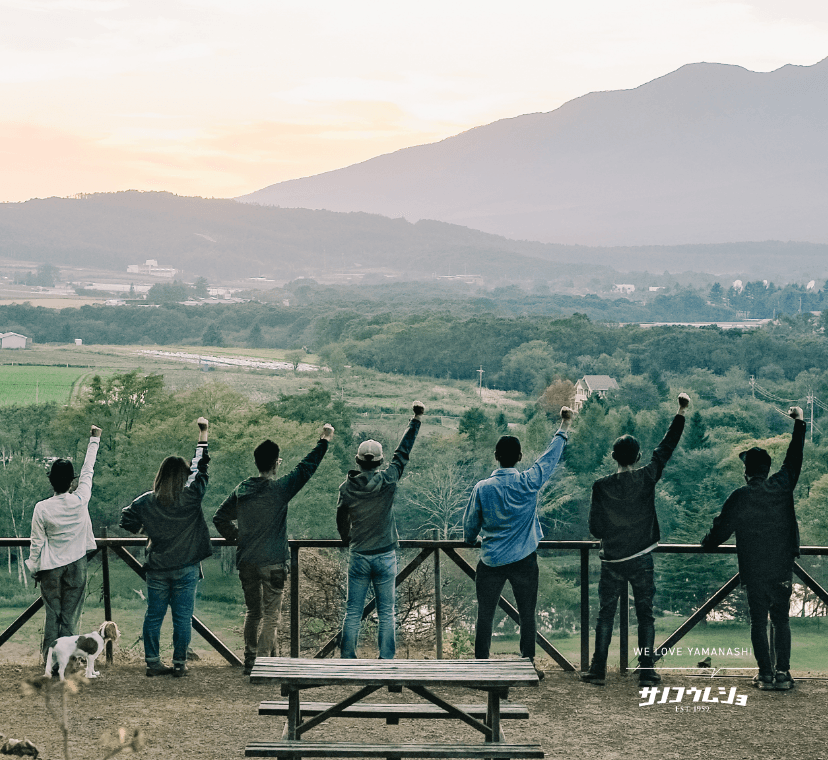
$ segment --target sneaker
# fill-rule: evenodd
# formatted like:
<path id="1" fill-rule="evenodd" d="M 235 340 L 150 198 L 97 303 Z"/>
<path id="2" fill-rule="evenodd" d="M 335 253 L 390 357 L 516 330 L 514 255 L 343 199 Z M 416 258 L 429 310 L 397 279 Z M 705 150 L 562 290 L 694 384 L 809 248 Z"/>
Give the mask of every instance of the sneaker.
<path id="1" fill-rule="evenodd" d="M 175 663 L 173 669 L 173 677 L 179 678 L 187 675 L 189 671 L 184 664 Z"/>
<path id="2" fill-rule="evenodd" d="M 753 686 L 761 690 L 774 690 L 774 678 L 772 674 L 762 674 L 760 673 L 753 677 L 752 682 Z"/>
<path id="3" fill-rule="evenodd" d="M 146 672 L 146 676 L 150 677 L 168 675 L 173 673 L 173 668 L 166 666 L 161 661 L 155 661 L 151 662 L 147 662 Z"/>
<path id="4" fill-rule="evenodd" d="M 604 666 L 603 668 L 596 666 L 594 660 L 588 671 L 579 673 L 579 677 L 583 682 L 590 683 L 594 685 L 605 685 L 606 681 L 606 669 Z"/>
<path id="5" fill-rule="evenodd" d="M 791 690 L 794 686 L 794 680 L 788 671 L 777 671 L 775 675 L 772 688 L 776 690 Z"/>
<path id="6" fill-rule="evenodd" d="M 662 677 L 652 668 L 639 669 L 638 677 L 640 686 L 650 687 L 659 685 L 662 681 Z"/>

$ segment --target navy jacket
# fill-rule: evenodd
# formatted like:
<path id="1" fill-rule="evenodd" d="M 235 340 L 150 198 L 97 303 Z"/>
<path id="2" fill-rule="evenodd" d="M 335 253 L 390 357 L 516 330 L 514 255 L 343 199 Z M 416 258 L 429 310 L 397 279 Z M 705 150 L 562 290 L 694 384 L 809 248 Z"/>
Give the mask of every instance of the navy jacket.
<path id="1" fill-rule="evenodd" d="M 791 581 L 794 560 L 799 554 L 799 531 L 795 513 L 793 493 L 802 468 L 806 423 L 797 419 L 783 464 L 779 471 L 770 477 L 758 476 L 751 477 L 746 485 L 734 491 L 725 502 L 720 515 L 714 519 L 712 528 L 701 542 L 705 549 L 715 548 L 735 533 L 739 571 L 743 585 Z"/>

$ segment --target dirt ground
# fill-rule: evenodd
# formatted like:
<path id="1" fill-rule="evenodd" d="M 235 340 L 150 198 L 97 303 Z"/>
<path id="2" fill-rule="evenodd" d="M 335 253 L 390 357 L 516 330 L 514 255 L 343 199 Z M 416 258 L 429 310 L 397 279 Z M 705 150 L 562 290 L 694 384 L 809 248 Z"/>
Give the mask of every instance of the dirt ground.
<path id="1" fill-rule="evenodd" d="M 512 689 L 510 700 L 528 705 L 529 721 L 504 721 L 504 732 L 511 743 L 541 743 L 548 758 L 615 760 L 631 758 L 742 760 L 785 758 L 808 760 L 828 760 L 828 680 L 800 680 L 791 692 L 759 692 L 750 687 L 750 679 L 704 679 L 666 675 L 662 686 L 711 687 L 711 697 L 722 687 L 748 697 L 745 706 L 695 703 L 685 694 L 680 704 L 657 704 L 642 707 L 635 678 L 611 673 L 605 688 L 581 683 L 574 674 L 550 668 L 539 688 Z M 277 686 L 250 684 L 240 671 L 218 660 L 194 662 L 187 678 L 164 677 L 146 678 L 141 662 L 117 661 L 112 665 L 98 664 L 102 675 L 72 698 L 70 708 L 72 760 L 92 760 L 103 756 L 97 740 L 105 731 L 142 728 L 148 743 L 139 756 L 148 760 L 242 759 L 247 741 L 278 739 L 283 719 L 257 716 L 259 701 L 280 698 Z M 63 756 L 61 733 L 46 713 L 42 696 L 21 696 L 20 682 L 43 672 L 37 666 L 1 662 L 0 667 L 0 732 L 8 737 L 33 740 L 46 760 L 60 760 Z M 386 726 L 382 720 L 336 719 L 307 733 L 306 739 L 389 742 L 479 742 L 480 734 L 456 721 L 403 721 L 397 726 Z M 460 689 L 434 690 L 454 702 L 484 702 L 484 694 Z M 345 690 L 331 688 L 306 692 L 312 700 L 333 700 L 345 696 Z M 419 700 L 410 693 L 381 696 L 379 691 L 370 701 Z"/>

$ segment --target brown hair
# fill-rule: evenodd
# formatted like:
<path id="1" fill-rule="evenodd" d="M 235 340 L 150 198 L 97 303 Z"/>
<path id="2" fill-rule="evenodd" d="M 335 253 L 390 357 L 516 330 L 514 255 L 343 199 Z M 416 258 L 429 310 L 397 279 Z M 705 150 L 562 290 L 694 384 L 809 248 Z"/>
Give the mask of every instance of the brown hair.
<path id="1" fill-rule="evenodd" d="M 166 507 L 171 506 L 185 486 L 190 474 L 190 465 L 180 456 L 168 456 L 161 464 L 155 478 L 153 491 L 159 502 Z"/>

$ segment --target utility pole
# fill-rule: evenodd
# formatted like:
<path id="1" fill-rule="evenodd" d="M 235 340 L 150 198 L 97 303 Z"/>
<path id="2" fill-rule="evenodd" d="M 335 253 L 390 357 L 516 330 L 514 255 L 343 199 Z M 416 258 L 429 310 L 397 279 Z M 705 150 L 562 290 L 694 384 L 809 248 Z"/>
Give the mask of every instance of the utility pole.
<path id="1" fill-rule="evenodd" d="M 807 398 L 807 402 L 810 407 L 810 442 L 813 443 L 813 433 L 814 411 L 814 395 L 812 389 L 809 389 Z"/>
<path id="2" fill-rule="evenodd" d="M 751 375 L 749 380 L 749 384 L 751 388 L 752 392 L 752 396 L 754 400 L 755 398 L 755 376 Z"/>
<path id="3" fill-rule="evenodd" d="M 477 372 L 479 376 L 479 393 L 481 400 L 482 398 L 482 376 L 484 372 L 482 365 L 481 365 Z"/>

